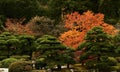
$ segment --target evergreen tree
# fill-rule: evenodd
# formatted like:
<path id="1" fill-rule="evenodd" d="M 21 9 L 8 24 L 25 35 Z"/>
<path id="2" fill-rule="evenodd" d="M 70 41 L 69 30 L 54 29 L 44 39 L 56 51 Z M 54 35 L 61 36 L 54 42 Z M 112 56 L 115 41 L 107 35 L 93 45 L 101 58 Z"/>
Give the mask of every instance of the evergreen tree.
<path id="1" fill-rule="evenodd" d="M 80 12 L 81 13 L 88 10 L 89 6 L 86 5 L 88 5 L 90 1 L 86 1 L 86 0 L 85 1 L 81 0 L 49 0 L 48 5 L 48 11 L 49 9 L 48 13 L 49 17 L 56 20 L 55 21 L 55 22 L 59 22 L 64 16 L 63 15 L 76 11 Z"/>
<path id="2" fill-rule="evenodd" d="M 19 45 L 19 40 L 16 36 L 11 34 L 12 33 L 6 32 L 2 32 L 4 33 L 0 34 L 0 56 L 3 55 L 3 56 L 7 56 L 9 58 L 11 55 L 16 54 L 17 48 L 18 43 Z"/>
<path id="3" fill-rule="evenodd" d="M 114 37 L 114 41 L 115 51 L 118 56 L 120 55 L 120 32 Z"/>
<path id="4" fill-rule="evenodd" d="M 103 13 L 105 16 L 105 22 L 115 25 L 119 20 L 120 16 L 120 0 L 99 0 L 98 12 Z"/>
<path id="5" fill-rule="evenodd" d="M 0 15 L 3 15 L 10 18 L 24 18 L 29 19 L 34 16 L 36 16 L 37 13 L 38 15 L 39 5 L 37 4 L 37 0 L 0 0 Z"/>
<path id="6" fill-rule="evenodd" d="M 41 52 L 40 53 L 40 57 L 43 57 L 44 58 L 44 62 L 47 63 L 48 67 L 50 67 L 50 68 L 55 66 L 56 64 L 59 70 L 60 68 L 61 70 L 61 65 L 68 64 L 72 63 L 69 61 L 72 61 L 70 56 L 68 55 L 70 54 L 66 54 L 70 51 L 66 48 L 67 47 L 63 45 L 54 37 L 49 35 L 46 35 L 42 36 L 43 37 L 37 39 L 36 41 L 37 45 L 37 51 Z"/>
<path id="7" fill-rule="evenodd" d="M 18 44 L 19 48 L 17 50 L 18 53 L 16 54 L 21 55 L 29 55 L 32 59 L 32 52 L 36 50 L 35 46 L 36 48 L 35 44 L 34 40 L 35 42 L 35 37 L 34 36 L 26 35 L 20 35 L 18 36 L 19 42 L 19 46 Z"/>
<path id="8" fill-rule="evenodd" d="M 95 67 L 95 66 L 100 70 L 107 71 L 105 70 L 109 68 L 109 60 L 108 58 L 110 55 L 111 57 L 114 52 L 113 41 L 111 36 L 104 32 L 102 28 L 100 27 L 96 27 L 94 28 L 88 32 L 85 38 L 85 42 L 81 44 L 78 48 L 78 50 L 83 50 L 83 52 L 80 57 L 80 61 L 83 62 L 88 63 L 88 65 L 90 65 L 90 61 L 94 63 L 91 64 L 91 67 Z"/>

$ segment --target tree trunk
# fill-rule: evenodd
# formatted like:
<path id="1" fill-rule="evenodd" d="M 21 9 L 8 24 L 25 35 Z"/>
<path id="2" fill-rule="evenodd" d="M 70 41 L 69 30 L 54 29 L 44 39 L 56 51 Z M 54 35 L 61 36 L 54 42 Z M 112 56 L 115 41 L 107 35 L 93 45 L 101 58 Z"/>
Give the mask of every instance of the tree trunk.
<path id="1" fill-rule="evenodd" d="M 7 58 L 10 58 L 10 51 L 8 46 L 8 51 Z"/>
<path id="2" fill-rule="evenodd" d="M 68 66 L 71 64 L 67 64 L 67 68 L 71 68 Z"/>
<path id="3" fill-rule="evenodd" d="M 57 65 L 58 70 L 61 70 L 61 65 Z"/>

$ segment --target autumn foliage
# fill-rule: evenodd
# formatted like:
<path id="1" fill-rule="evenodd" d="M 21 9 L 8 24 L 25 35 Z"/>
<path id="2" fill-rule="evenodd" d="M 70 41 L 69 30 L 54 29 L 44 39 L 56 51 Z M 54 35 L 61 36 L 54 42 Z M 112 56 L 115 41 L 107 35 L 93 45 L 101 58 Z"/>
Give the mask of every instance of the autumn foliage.
<path id="1" fill-rule="evenodd" d="M 70 31 L 66 32 L 60 36 L 60 40 L 66 45 L 72 47 L 76 47 L 74 48 L 78 47 L 79 42 L 83 42 L 83 39 L 85 34 L 81 32 L 74 30 L 68 30 Z"/>
<path id="2" fill-rule="evenodd" d="M 17 34 L 24 34 L 33 35 L 34 33 L 30 30 L 29 25 L 30 24 L 27 24 L 23 25 L 22 23 L 24 19 L 19 20 L 21 19 L 17 20 L 19 19 L 7 19 L 5 24 L 6 26 L 6 30 L 12 33 Z"/>
<path id="3" fill-rule="evenodd" d="M 65 28 L 71 29 L 69 31 L 62 34 L 61 35 L 59 38 L 61 42 L 62 41 L 65 45 L 75 48 L 77 48 L 80 43 L 84 41 L 84 38 L 87 32 L 93 28 L 99 26 L 103 27 L 104 31 L 109 34 L 114 35 L 119 31 L 114 27 L 111 25 L 104 22 L 104 15 L 100 13 L 94 14 L 93 12 L 89 11 L 85 12 L 82 14 L 77 13 L 79 12 L 70 13 L 72 14 L 67 14 L 65 20 Z"/>

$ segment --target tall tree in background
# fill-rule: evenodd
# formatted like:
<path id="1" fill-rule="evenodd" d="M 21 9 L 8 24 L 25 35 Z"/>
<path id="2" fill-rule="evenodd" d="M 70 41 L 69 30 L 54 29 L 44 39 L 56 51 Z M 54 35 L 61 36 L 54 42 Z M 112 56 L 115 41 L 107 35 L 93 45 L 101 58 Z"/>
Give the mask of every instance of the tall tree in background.
<path id="1" fill-rule="evenodd" d="M 13 0 L 15 1 L 11 0 L 1 0 L 0 3 L 0 15 L 3 15 L 7 17 L 14 18 L 19 18 L 23 17 L 27 19 L 31 19 L 30 18 L 37 15 L 42 16 L 47 16 L 53 19 L 55 19 L 55 21 L 60 21 L 61 17 L 66 14 L 68 13 L 72 13 L 72 12 L 76 11 L 80 13 L 82 13 L 88 10 L 90 10 L 96 13 L 100 12 L 101 13 L 105 14 L 105 21 L 108 22 L 112 22 L 112 24 L 115 20 L 115 22 L 118 21 L 118 20 L 120 16 L 120 3 L 119 5 L 120 1 L 118 0 L 119 1 L 109 0 Z M 109 8 L 110 7 L 112 8 Z"/>
<path id="2" fill-rule="evenodd" d="M 50 18 L 55 19 L 57 21 L 59 21 L 61 18 L 62 20 L 62 18 L 65 14 L 70 13 L 76 11 L 80 12 L 81 13 L 82 13 L 87 10 L 88 10 L 87 3 L 91 1 L 84 0 L 86 1 L 80 0 L 49 0 L 48 6 Z"/>
<path id="3" fill-rule="evenodd" d="M 3 15 L 10 18 L 26 18 L 27 20 L 36 15 L 37 14 L 38 14 L 39 5 L 37 4 L 37 0 L 0 0 L 0 15 Z"/>
<path id="4" fill-rule="evenodd" d="M 103 13 L 105 16 L 105 22 L 112 23 L 110 24 L 115 24 L 118 20 L 120 16 L 120 8 L 119 8 L 120 6 L 119 1 L 107 0 L 59 0 L 61 1 L 57 0 L 55 1 L 53 0 L 49 0 L 48 5 L 50 10 L 50 14 L 53 19 L 56 19 L 61 18 L 61 14 L 63 14 L 63 15 L 68 13 L 72 13 L 72 12 L 76 11 L 80 13 L 82 13 L 88 10 L 90 10 L 96 13 Z"/>
<path id="5" fill-rule="evenodd" d="M 117 1 L 113 0 L 99 0 L 98 12 L 103 13 L 105 16 L 105 22 L 110 23 L 112 23 L 114 25 L 119 21 L 120 15 L 120 0 Z"/>

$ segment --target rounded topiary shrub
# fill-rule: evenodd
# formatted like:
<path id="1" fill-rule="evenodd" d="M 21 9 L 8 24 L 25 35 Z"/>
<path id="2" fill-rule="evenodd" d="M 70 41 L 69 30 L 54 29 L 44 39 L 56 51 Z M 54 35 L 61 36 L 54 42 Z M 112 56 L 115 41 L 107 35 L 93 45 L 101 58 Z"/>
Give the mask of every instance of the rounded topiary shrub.
<path id="1" fill-rule="evenodd" d="M 8 68 L 10 64 L 18 60 L 14 58 L 8 58 L 3 60 L 0 62 L 0 67 L 4 68 Z"/>
<path id="2" fill-rule="evenodd" d="M 9 72 L 32 72 L 32 63 L 27 61 L 17 61 L 13 63 L 9 66 Z"/>

